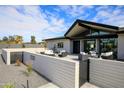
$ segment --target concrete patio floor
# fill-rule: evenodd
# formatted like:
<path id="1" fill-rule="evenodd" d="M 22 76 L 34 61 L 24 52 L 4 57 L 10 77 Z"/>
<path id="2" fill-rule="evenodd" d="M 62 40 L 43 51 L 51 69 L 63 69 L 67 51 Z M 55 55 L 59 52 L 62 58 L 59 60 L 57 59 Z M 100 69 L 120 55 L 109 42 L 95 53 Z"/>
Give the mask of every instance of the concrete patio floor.
<path id="1" fill-rule="evenodd" d="M 3 87 L 3 85 L 10 83 L 14 84 L 17 88 L 23 88 L 24 86 L 27 87 L 27 79 L 29 82 L 29 87 L 33 88 L 37 88 L 38 87 L 46 84 L 50 82 L 43 77 L 34 71 L 32 72 L 30 76 L 26 76 L 25 72 L 26 70 L 26 66 L 22 64 L 20 65 L 22 66 L 15 66 L 15 64 L 9 65 L 7 65 L 4 63 L 2 58 L 0 54 L 0 87 Z"/>

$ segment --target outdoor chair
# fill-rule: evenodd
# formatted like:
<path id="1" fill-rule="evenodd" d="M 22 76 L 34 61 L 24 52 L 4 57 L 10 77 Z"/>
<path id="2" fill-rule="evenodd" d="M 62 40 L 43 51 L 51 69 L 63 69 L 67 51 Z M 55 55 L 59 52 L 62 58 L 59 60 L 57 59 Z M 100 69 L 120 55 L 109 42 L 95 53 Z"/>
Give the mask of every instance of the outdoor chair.
<path id="1" fill-rule="evenodd" d="M 60 57 L 65 57 L 69 54 L 64 50 L 63 50 L 59 52 L 58 55 Z"/>
<path id="2" fill-rule="evenodd" d="M 52 51 L 54 50 L 45 50 L 44 54 L 51 56 L 55 56 L 54 52 Z"/>
<path id="3" fill-rule="evenodd" d="M 101 58 L 106 59 L 113 59 L 113 52 L 108 52 L 104 53 L 101 53 Z"/>

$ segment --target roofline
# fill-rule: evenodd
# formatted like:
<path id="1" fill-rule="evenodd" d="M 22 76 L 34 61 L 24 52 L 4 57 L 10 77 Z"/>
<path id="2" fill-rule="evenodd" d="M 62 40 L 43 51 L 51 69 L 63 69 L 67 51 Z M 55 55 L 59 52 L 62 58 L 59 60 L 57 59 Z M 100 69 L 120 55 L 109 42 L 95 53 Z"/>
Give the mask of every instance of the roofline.
<path id="1" fill-rule="evenodd" d="M 90 24 L 96 25 L 109 28 L 117 30 L 120 28 L 118 26 L 114 26 L 105 24 L 93 22 L 92 21 L 88 21 L 77 19 L 79 22 Z"/>
<path id="2" fill-rule="evenodd" d="M 78 20 L 76 20 L 68 30 L 64 35 L 66 38 L 66 36 L 70 31 L 78 22 Z"/>
<path id="3" fill-rule="evenodd" d="M 54 40 L 61 39 L 71 39 L 66 37 L 62 36 L 64 37 L 58 37 L 45 39 L 41 40 L 44 41 Z"/>
<path id="4" fill-rule="evenodd" d="M 83 23 L 95 25 L 104 27 L 109 28 L 116 30 L 120 29 L 118 28 L 120 27 L 110 25 L 106 25 L 106 24 L 99 23 L 88 21 L 77 19 L 73 24 L 64 35 L 65 36 L 69 33 L 72 28 L 77 24 Z M 87 28 L 87 27 L 86 26 L 86 28 Z M 89 28 L 89 27 L 88 26 L 88 28 Z"/>

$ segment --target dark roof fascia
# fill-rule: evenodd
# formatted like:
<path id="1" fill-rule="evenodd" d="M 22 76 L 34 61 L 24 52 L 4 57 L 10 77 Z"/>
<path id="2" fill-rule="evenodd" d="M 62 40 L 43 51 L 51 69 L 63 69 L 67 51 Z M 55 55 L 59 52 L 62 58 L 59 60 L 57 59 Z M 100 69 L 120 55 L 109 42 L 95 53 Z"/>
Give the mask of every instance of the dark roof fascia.
<path id="1" fill-rule="evenodd" d="M 120 27 L 110 25 L 99 23 L 88 21 L 78 19 L 78 20 L 80 23 L 84 23 L 93 25 L 100 26 L 113 29 L 118 30 L 119 28 Z"/>
<path id="2" fill-rule="evenodd" d="M 73 30 L 72 29 L 78 22 L 78 25 L 81 25 L 87 28 L 92 28 L 90 26 L 84 25 L 86 24 L 97 25 L 95 26 L 100 26 L 108 28 L 113 29 L 118 31 L 119 29 L 119 27 L 115 26 L 108 25 L 104 24 L 98 23 L 87 21 L 77 19 L 74 23 L 68 30 L 65 34 L 64 36 L 65 36 L 71 31 L 69 30 Z M 83 24 L 83 23 L 84 23 L 84 24 Z"/>
<path id="3" fill-rule="evenodd" d="M 89 29 L 99 30 L 99 29 L 91 27 L 81 23 L 79 23 L 79 26 L 85 27 Z M 103 30 L 101 30 L 105 32 L 116 33 L 116 31 Z"/>
<path id="4" fill-rule="evenodd" d="M 70 39 L 66 37 L 55 37 L 57 38 L 52 38 L 41 40 L 44 41 L 54 40 L 61 39 Z"/>
<path id="5" fill-rule="evenodd" d="M 105 35 L 95 36 L 91 36 L 79 37 L 71 37 L 71 40 L 78 39 L 89 39 L 102 38 L 117 38 L 118 37 L 117 34 L 113 34 L 111 35 Z"/>

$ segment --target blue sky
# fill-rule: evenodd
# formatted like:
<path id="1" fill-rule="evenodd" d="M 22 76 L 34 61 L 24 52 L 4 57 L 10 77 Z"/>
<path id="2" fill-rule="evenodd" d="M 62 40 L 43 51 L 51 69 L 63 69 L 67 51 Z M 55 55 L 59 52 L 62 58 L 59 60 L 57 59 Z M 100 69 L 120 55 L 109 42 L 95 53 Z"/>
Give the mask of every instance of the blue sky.
<path id="1" fill-rule="evenodd" d="M 0 38 L 1 40 L 3 36 L 16 35 L 22 35 L 25 42 L 26 40 L 26 42 L 30 41 L 30 36 L 32 35 L 36 36 L 36 40 L 39 41 L 46 38 L 50 38 L 54 37 L 63 36 L 65 32 L 66 32 L 76 19 L 79 19 L 91 21 L 108 24 L 117 26 L 124 27 L 124 6 L 113 6 L 115 5 L 109 6 L 88 6 L 84 5 L 80 6 L 55 6 L 51 5 L 47 6 L 45 5 L 41 5 L 43 6 L 0 6 Z"/>

